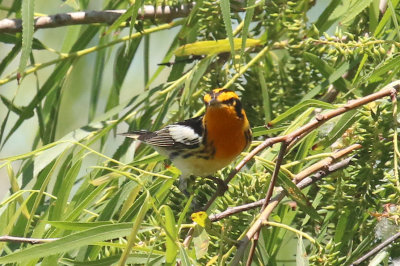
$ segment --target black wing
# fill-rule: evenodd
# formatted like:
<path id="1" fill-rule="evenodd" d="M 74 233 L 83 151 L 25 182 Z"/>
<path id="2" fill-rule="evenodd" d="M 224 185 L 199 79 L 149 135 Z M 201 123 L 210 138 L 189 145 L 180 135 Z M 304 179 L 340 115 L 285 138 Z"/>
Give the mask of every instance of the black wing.
<path id="1" fill-rule="evenodd" d="M 175 124 L 169 125 L 162 129 L 154 132 L 144 131 L 145 130 L 131 132 L 123 134 L 128 137 L 135 138 L 148 144 L 159 147 L 170 147 L 178 149 L 187 147 L 192 148 L 199 146 L 201 144 L 204 131 L 202 123 L 202 117 L 196 117 Z"/>

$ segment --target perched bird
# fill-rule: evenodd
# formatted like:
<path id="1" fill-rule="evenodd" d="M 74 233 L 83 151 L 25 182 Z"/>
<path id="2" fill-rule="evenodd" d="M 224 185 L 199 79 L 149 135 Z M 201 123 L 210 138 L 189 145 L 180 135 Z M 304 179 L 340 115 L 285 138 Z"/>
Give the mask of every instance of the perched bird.
<path id="1" fill-rule="evenodd" d="M 204 101 L 206 108 L 204 115 L 173 124 L 167 126 L 155 132 L 150 132 L 145 130 L 130 132 L 121 134 L 131 138 L 137 139 L 151 146 L 162 155 L 167 156 L 182 173 L 180 180 L 179 187 L 187 196 L 187 180 L 191 175 L 205 177 L 212 179 L 218 182 L 218 189 L 221 190 L 220 185 L 225 186 L 221 194 L 226 190 L 226 186 L 222 180 L 211 177 L 215 172 L 231 163 L 240 153 L 248 147 L 251 141 L 252 137 L 251 129 L 244 110 L 237 94 L 232 91 L 225 89 L 215 89 L 204 96 Z"/>

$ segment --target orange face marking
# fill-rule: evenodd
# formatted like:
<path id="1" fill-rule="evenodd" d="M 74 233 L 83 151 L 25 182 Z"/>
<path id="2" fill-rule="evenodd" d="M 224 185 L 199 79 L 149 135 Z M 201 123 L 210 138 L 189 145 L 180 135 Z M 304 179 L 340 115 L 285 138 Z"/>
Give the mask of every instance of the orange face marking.
<path id="1" fill-rule="evenodd" d="M 223 104 L 221 105 L 213 106 L 209 106 L 205 115 L 203 118 L 207 129 L 207 143 L 212 144 L 215 148 L 215 158 L 228 161 L 230 162 L 240 154 L 246 147 L 248 143 L 246 138 L 245 133 L 249 128 L 249 124 L 246 117 L 246 115 L 243 111 L 243 117 L 239 118 L 234 107 Z"/>
<path id="2" fill-rule="evenodd" d="M 215 101 L 221 103 L 223 102 L 232 99 L 239 99 L 238 95 L 232 91 L 226 90 L 227 89 L 218 88 L 220 89 L 215 89 L 213 90 L 209 93 L 204 96 L 204 102 L 207 104 L 211 102 L 213 100 L 217 100 Z"/>

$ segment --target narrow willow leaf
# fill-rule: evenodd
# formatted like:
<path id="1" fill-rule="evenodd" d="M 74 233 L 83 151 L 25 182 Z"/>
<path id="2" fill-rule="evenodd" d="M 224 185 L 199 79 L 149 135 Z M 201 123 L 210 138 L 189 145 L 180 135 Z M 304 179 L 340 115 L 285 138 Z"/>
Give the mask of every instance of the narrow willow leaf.
<path id="1" fill-rule="evenodd" d="M 368 7 L 373 0 L 359 0 L 355 1 L 351 1 L 351 4 L 349 8 L 345 14 L 341 19 L 341 24 L 344 25 L 349 25 L 356 16 L 361 13 L 364 9 Z"/>
<path id="2" fill-rule="evenodd" d="M 253 17 L 255 8 L 254 5 L 256 1 L 257 0 L 249 0 L 247 3 L 247 7 L 245 17 L 243 26 L 242 31 L 242 43 L 240 56 L 243 57 L 246 46 L 248 30 Z"/>
<path id="3" fill-rule="evenodd" d="M 177 235 L 176 222 L 172 210 L 169 206 L 165 205 L 161 207 L 164 211 L 165 219 L 166 241 L 166 265 L 175 265 L 176 261 L 176 257 L 178 252 L 177 239 Z"/>
<path id="4" fill-rule="evenodd" d="M 66 172 L 64 177 L 63 179 L 62 188 L 57 195 L 57 199 L 55 203 L 54 212 L 52 218 L 55 220 L 61 220 L 67 208 L 67 202 L 70 197 L 70 194 L 77 177 L 81 168 L 82 164 L 82 158 L 81 158 L 74 163 L 70 169 Z"/>
<path id="5" fill-rule="evenodd" d="M 124 22 L 131 18 L 131 24 L 135 25 L 134 24 L 136 21 L 137 14 L 140 7 L 143 3 L 145 1 L 141 0 L 143 1 L 135 1 L 135 3 L 126 10 L 126 12 L 121 15 L 108 29 L 105 34 L 109 34 L 112 31 L 116 29 Z"/>
<path id="6" fill-rule="evenodd" d="M 359 118 L 357 110 L 352 110 L 348 112 L 347 112 L 336 122 L 334 126 L 328 134 L 326 138 L 319 143 L 315 144 L 314 149 L 315 150 L 322 150 L 330 146 L 331 145 L 343 135 L 345 131 L 349 129 Z"/>
<path id="7" fill-rule="evenodd" d="M 332 67 L 326 62 L 317 56 L 313 54 L 305 52 L 303 56 L 305 59 L 313 64 L 330 83 L 334 84 L 336 88 L 344 92 L 347 92 L 347 85 L 345 79 L 340 76 L 345 72 L 345 69 L 342 70 L 343 73 L 338 72 L 340 71 L 335 71 L 335 68 Z"/>
<path id="8" fill-rule="evenodd" d="M 113 264 L 119 261 L 120 255 L 113 255 L 115 256 L 105 257 L 101 259 L 89 261 L 79 261 L 65 258 L 59 259 L 59 263 L 72 266 L 106 266 L 115 265 Z M 164 257 L 156 254 L 144 254 L 136 253 L 129 256 L 126 262 L 127 264 L 138 265 L 162 265 L 163 259 L 164 261 Z"/>
<path id="9" fill-rule="evenodd" d="M 308 266 L 309 264 L 307 257 L 307 252 L 301 235 L 300 237 L 299 235 L 297 243 L 296 260 L 296 265 L 299 266 Z"/>
<path id="10" fill-rule="evenodd" d="M 210 55 L 222 53 L 229 52 L 231 47 L 228 38 L 223 40 L 209 41 L 201 41 L 189 44 L 184 45 L 180 47 L 175 51 L 175 56 L 201 55 Z M 246 43 L 246 47 L 253 47 L 258 46 L 262 44 L 260 40 L 254 39 L 247 39 Z M 232 46 L 235 51 L 241 49 L 242 39 L 238 38 L 234 38 Z"/>
<path id="11" fill-rule="evenodd" d="M 39 258 L 61 253 L 61 254 L 73 249 L 88 245 L 93 244 L 99 241 L 104 241 L 127 236 L 131 231 L 132 227 L 132 223 L 121 223 L 117 224 L 99 226 L 94 228 L 72 234 L 52 242 L 39 245 L 32 246 L 2 257 L 0 257 L 0 263 L 12 263 L 30 259 Z"/>
<path id="12" fill-rule="evenodd" d="M 51 225 L 57 228 L 65 230 L 78 231 L 86 230 L 100 226 L 114 224 L 113 222 L 109 221 L 86 222 L 76 222 L 56 221 L 46 221 L 46 223 Z"/>
<path id="13" fill-rule="evenodd" d="M 137 215 L 133 223 L 133 226 L 130 233 L 126 247 L 124 250 L 118 263 L 118 265 L 123 266 L 126 262 L 129 256 L 130 252 L 136 241 L 137 234 L 144 218 L 150 206 L 150 196 L 147 192 L 146 194 L 146 198 Z"/>
<path id="14" fill-rule="evenodd" d="M 332 19 L 333 16 L 332 15 L 337 7 L 340 6 L 341 2 L 342 1 L 331 1 L 329 5 L 324 10 L 315 23 L 315 25 L 318 29 L 319 31 L 323 32 L 327 30 L 331 27 L 332 24 L 336 22 L 336 19 Z"/>
<path id="15" fill-rule="evenodd" d="M 182 266 L 192 266 L 193 264 L 191 262 L 189 255 L 188 255 L 186 250 L 181 244 L 179 247 L 181 263 Z"/>
<path id="16" fill-rule="evenodd" d="M 262 106 L 263 108 L 265 121 L 269 122 L 272 118 L 272 107 L 269 93 L 269 89 L 267 86 L 265 79 L 264 73 L 264 69 L 260 67 L 259 67 L 257 72 L 259 81 L 260 83 L 262 100 L 263 104 Z"/>
<path id="17" fill-rule="evenodd" d="M 1 77 L 5 69 L 10 63 L 17 55 L 21 49 L 21 45 L 22 44 L 18 43 L 14 45 L 14 46 L 8 54 L 1 60 L 0 65 L 0 75 Z M 0 36 L 2 35 L 1 33 Z"/>
<path id="18" fill-rule="evenodd" d="M 369 28 L 369 32 L 374 32 L 376 29 L 378 25 L 379 19 L 380 10 L 379 9 L 379 1 L 375 1 L 377 0 L 373 1 L 372 1 L 369 7 Z"/>
<path id="19" fill-rule="evenodd" d="M 230 5 L 230 1 L 228 0 L 220 0 L 220 5 L 222 16 L 224 22 L 225 28 L 228 38 L 230 46 L 230 50 L 233 57 L 234 55 L 234 50 L 235 52 L 232 27 L 231 18 Z"/>
<path id="20" fill-rule="evenodd" d="M 23 73 L 28 61 L 32 48 L 33 37 L 34 29 L 34 4 L 35 0 L 23 0 L 21 9 L 22 17 L 22 52 L 18 69 L 19 74 Z"/>
<path id="21" fill-rule="evenodd" d="M 373 35 L 375 37 L 380 38 L 382 34 L 385 34 L 385 27 L 389 21 L 392 16 L 392 13 L 390 8 L 387 8 L 385 12 L 376 29 Z M 400 0 L 392 0 L 391 2 L 393 6 L 397 6 Z"/>
<path id="22" fill-rule="evenodd" d="M 310 204 L 308 199 L 301 191 L 286 175 L 279 173 L 278 176 L 278 182 L 286 192 L 288 196 L 296 202 L 301 210 L 308 214 L 311 218 L 317 221 L 321 221 L 322 219 L 313 206 Z"/>
<path id="23" fill-rule="evenodd" d="M 280 127 L 275 127 L 271 129 L 269 129 L 264 126 L 260 126 L 252 128 L 253 137 L 255 137 L 272 134 L 276 134 L 283 131 L 287 129 L 287 127 L 286 126 Z"/>
<path id="24" fill-rule="evenodd" d="M 334 105 L 324 102 L 316 100 L 310 99 L 302 102 L 289 109 L 282 114 L 277 117 L 273 120 L 269 122 L 269 125 L 275 125 L 280 122 L 283 121 L 289 117 L 295 115 L 297 115 L 304 111 L 304 109 L 312 107 L 322 108 L 327 109 L 334 109 L 335 107 Z"/>
<path id="25" fill-rule="evenodd" d="M 341 210 L 341 211 L 338 222 L 337 223 L 334 237 L 334 241 L 335 243 L 339 243 L 343 241 L 346 234 L 351 233 L 347 231 L 347 228 L 351 228 L 350 224 L 352 224 L 353 223 L 349 221 L 353 219 L 349 217 L 350 213 L 351 212 L 347 209 L 343 209 L 345 210 Z"/>
<path id="26" fill-rule="evenodd" d="M 94 71 L 92 79 L 92 83 L 91 87 L 90 96 L 89 113 L 88 122 L 90 122 L 94 119 L 97 109 L 103 78 L 107 51 L 106 49 L 102 49 L 96 52 L 96 57 L 94 65 Z M 99 46 L 103 45 L 109 41 L 109 40 L 108 36 L 102 36 L 99 41 Z"/>
<path id="27" fill-rule="evenodd" d="M 13 34 L 9 34 L 4 33 L 0 34 L 0 42 L 5 43 L 17 45 L 21 45 L 21 39 L 15 35 Z M 47 49 L 47 47 L 39 40 L 35 38 L 33 38 L 32 43 L 32 49 L 41 50 Z"/>

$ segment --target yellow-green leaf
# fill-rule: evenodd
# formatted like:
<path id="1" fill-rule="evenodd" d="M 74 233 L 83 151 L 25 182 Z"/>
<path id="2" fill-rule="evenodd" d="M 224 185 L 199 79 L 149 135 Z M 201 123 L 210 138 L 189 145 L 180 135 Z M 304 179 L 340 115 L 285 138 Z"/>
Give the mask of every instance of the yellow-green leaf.
<path id="1" fill-rule="evenodd" d="M 209 41 L 202 41 L 184 45 L 180 47 L 175 51 L 175 56 L 201 55 L 209 55 L 222 53 L 227 52 L 231 52 L 230 45 L 228 38 L 223 40 Z M 261 41 L 256 39 L 247 39 L 245 48 L 252 47 L 261 45 Z M 242 38 L 234 38 L 234 50 L 240 50 L 242 43 Z"/>

